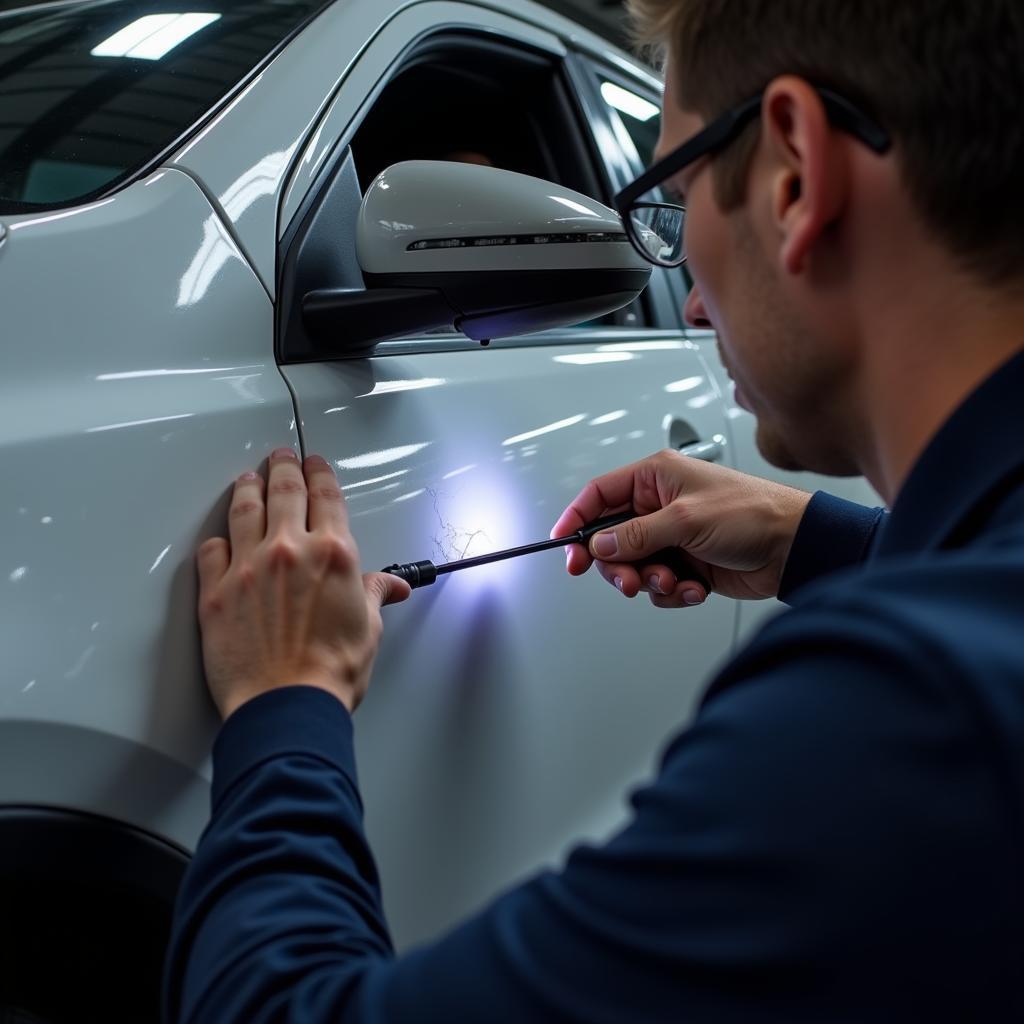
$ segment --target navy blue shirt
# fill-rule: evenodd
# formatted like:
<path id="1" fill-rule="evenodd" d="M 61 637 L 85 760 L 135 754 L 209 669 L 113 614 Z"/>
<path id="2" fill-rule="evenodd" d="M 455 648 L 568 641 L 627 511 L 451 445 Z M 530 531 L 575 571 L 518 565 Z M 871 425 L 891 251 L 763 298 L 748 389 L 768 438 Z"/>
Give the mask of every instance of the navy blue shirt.
<path id="1" fill-rule="evenodd" d="M 396 958 L 389 940 L 374 863 L 363 832 L 349 715 L 329 694 L 302 686 L 271 692 L 243 706 L 224 726 L 215 746 L 212 815 L 181 890 L 165 979 L 167 1020 L 215 1024 L 403 1022 L 862 1022 L 1020 1021 L 1024 1019 L 1024 510 L 1023 354 L 983 384 L 945 424 L 913 469 L 890 515 L 817 494 L 801 524 L 782 584 L 790 610 L 771 621 L 713 681 L 694 722 L 668 746 L 655 782 L 635 795 L 629 826 L 604 845 L 578 847 L 561 871 L 540 873 L 433 943 Z"/>

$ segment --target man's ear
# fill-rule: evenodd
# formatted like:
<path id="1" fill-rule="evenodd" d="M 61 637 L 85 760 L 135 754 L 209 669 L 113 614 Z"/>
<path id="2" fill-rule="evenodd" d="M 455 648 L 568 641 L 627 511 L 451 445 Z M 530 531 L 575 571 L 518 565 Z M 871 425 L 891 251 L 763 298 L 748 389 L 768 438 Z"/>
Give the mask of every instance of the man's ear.
<path id="1" fill-rule="evenodd" d="M 773 223 L 780 237 L 779 256 L 785 271 L 791 274 L 803 273 L 809 256 L 827 229 L 839 216 L 846 202 L 847 170 L 842 154 L 844 148 L 829 124 L 823 104 L 816 91 L 803 79 L 788 75 L 773 80 L 765 91 L 762 108 L 762 135 L 772 162 L 771 197 Z"/>

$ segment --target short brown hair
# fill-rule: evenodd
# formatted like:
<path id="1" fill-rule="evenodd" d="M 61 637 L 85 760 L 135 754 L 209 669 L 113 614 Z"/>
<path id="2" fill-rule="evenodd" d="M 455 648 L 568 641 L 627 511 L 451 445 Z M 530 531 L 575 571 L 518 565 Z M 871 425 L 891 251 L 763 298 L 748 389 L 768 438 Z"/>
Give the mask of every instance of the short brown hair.
<path id="1" fill-rule="evenodd" d="M 776 76 L 791 73 L 839 92 L 875 118 L 892 136 L 904 183 L 925 223 L 969 269 L 996 285 L 1019 279 L 1024 273 L 1024 5 L 1019 0 L 626 0 L 640 42 L 670 52 L 682 106 L 709 119 L 762 90 Z M 723 207 L 740 201 L 756 134 L 749 133 L 716 162 L 716 192 Z"/>

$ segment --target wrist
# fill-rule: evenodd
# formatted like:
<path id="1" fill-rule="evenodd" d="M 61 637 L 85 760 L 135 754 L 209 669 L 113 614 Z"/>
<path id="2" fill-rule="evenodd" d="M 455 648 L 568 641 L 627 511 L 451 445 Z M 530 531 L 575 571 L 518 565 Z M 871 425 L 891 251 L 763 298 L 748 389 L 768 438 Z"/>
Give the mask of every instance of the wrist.
<path id="1" fill-rule="evenodd" d="M 358 702 L 353 694 L 346 695 L 340 688 L 315 679 L 302 680 L 277 683 L 238 689 L 222 697 L 215 694 L 215 701 L 223 723 L 240 709 L 257 698 L 274 691 L 286 689 L 305 689 L 310 688 L 320 690 L 328 694 L 340 703 L 351 716 Z"/>

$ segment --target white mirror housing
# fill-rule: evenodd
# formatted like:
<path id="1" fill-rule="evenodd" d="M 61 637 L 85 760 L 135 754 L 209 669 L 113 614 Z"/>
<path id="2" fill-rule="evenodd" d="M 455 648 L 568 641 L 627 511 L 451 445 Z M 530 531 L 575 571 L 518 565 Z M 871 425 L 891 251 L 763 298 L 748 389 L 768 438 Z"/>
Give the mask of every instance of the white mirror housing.
<path id="1" fill-rule="evenodd" d="M 356 253 L 367 291 L 320 289 L 305 296 L 302 314 L 311 333 L 344 323 L 345 336 L 366 344 L 409 333 L 450 326 L 479 341 L 567 326 L 599 317 L 631 302 L 646 287 L 652 267 L 630 245 L 616 212 L 587 197 L 556 184 L 498 168 L 444 161 L 408 161 L 391 166 L 379 174 L 364 195 L 357 220 Z"/>

